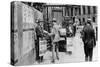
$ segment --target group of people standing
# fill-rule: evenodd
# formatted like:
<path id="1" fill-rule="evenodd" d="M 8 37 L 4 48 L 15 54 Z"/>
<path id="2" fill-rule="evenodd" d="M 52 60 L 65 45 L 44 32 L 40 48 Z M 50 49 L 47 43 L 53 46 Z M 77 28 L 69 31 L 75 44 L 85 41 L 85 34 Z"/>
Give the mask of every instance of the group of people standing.
<path id="1" fill-rule="evenodd" d="M 59 34 L 59 30 L 61 27 L 61 25 L 57 23 L 55 18 L 53 18 L 52 23 L 53 23 L 53 27 L 49 30 L 51 30 L 51 33 L 48 32 L 44 30 L 43 29 L 41 26 L 41 21 L 37 21 L 37 26 L 35 30 L 36 30 L 36 47 L 35 45 L 36 49 L 36 60 L 39 61 L 40 60 L 39 51 L 39 38 L 40 38 L 46 35 L 43 34 L 49 35 L 47 36 L 51 36 L 52 44 L 52 61 L 54 64 L 55 60 L 55 50 L 56 52 L 56 57 L 59 61 L 59 56 L 58 52 L 59 44 L 58 43 L 60 38 Z"/>
<path id="2" fill-rule="evenodd" d="M 40 22 L 42 21 L 37 21 L 37 26 L 35 30 L 36 30 L 36 45 L 35 43 L 36 51 L 36 60 L 39 61 L 40 60 L 39 51 L 39 38 L 45 36 L 44 34 L 49 35 L 47 36 L 51 36 L 52 44 L 52 61 L 54 64 L 55 60 L 55 59 L 59 60 L 59 48 L 58 50 L 59 46 L 60 36 L 59 30 L 61 29 L 61 25 L 57 23 L 55 18 L 53 18 L 52 23 L 53 23 L 53 27 L 49 30 L 51 30 L 51 33 L 48 32 L 42 29 L 44 28 L 41 27 L 41 23 Z M 84 46 L 85 60 L 86 61 L 92 61 L 93 53 L 93 49 L 96 45 L 95 34 L 93 27 L 93 26 L 90 19 L 88 19 L 84 26 L 82 31 L 81 34 L 82 39 Z M 56 54 L 56 59 L 55 57 Z"/>

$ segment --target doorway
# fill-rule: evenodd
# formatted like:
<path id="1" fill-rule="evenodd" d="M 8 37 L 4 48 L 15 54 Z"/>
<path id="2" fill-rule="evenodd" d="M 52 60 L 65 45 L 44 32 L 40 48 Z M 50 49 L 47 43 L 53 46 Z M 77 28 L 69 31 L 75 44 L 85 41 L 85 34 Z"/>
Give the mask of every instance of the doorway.
<path id="1" fill-rule="evenodd" d="M 60 11 L 52 11 L 53 13 L 53 18 L 56 18 L 58 24 L 62 24 L 63 16 L 62 17 L 62 12 Z"/>

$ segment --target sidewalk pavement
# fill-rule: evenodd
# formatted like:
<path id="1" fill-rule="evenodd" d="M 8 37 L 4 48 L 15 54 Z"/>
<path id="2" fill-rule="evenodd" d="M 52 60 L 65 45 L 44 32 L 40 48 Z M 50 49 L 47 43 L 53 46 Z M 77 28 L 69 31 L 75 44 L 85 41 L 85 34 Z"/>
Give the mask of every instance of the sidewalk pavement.
<path id="1" fill-rule="evenodd" d="M 83 62 L 85 61 L 84 53 L 84 49 L 83 46 L 84 46 L 82 41 L 80 37 L 80 33 L 76 33 L 76 36 L 75 37 L 67 38 L 67 45 L 72 44 L 72 46 L 66 46 L 66 48 L 72 51 L 72 54 L 69 54 L 65 52 L 59 52 L 59 60 L 57 60 L 56 58 L 55 63 L 70 63 Z M 32 61 L 34 60 L 34 56 L 32 51 L 30 52 L 25 56 L 24 55 L 23 59 L 20 59 L 22 60 L 18 63 L 16 64 L 21 65 L 25 65 L 38 64 L 50 64 L 52 60 L 52 52 L 48 51 L 45 53 L 43 62 L 40 63 Z M 98 51 L 97 53 L 97 47 L 98 45 L 94 48 L 93 53 L 93 61 L 97 60 L 97 59 L 98 54 L 97 56 Z"/>

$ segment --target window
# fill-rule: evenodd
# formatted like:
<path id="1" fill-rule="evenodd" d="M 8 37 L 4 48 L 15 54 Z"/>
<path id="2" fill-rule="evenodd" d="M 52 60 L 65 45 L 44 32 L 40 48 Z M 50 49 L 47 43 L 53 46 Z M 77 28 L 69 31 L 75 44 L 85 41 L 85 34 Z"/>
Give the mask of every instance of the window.
<path id="1" fill-rule="evenodd" d="M 75 8 L 75 15 L 77 15 L 77 8 Z"/>
<path id="2" fill-rule="evenodd" d="M 96 14 L 96 6 L 93 6 L 93 14 Z"/>
<path id="3" fill-rule="evenodd" d="M 80 17 L 79 19 L 80 25 L 82 24 L 81 21 Z"/>
<path id="4" fill-rule="evenodd" d="M 81 6 L 79 9 L 79 15 L 81 15 Z"/>
<path id="5" fill-rule="evenodd" d="M 85 18 L 83 18 L 83 22 L 85 22 Z"/>
<path id="6" fill-rule="evenodd" d="M 71 16 L 73 16 L 73 8 L 71 8 Z"/>
<path id="7" fill-rule="evenodd" d="M 83 14 L 86 14 L 85 6 L 83 6 Z"/>
<path id="8" fill-rule="evenodd" d="M 93 17 L 93 22 L 95 22 L 95 17 Z"/>
<path id="9" fill-rule="evenodd" d="M 90 6 L 87 7 L 88 11 L 88 14 L 92 13 L 90 12 L 91 10 L 90 11 Z"/>

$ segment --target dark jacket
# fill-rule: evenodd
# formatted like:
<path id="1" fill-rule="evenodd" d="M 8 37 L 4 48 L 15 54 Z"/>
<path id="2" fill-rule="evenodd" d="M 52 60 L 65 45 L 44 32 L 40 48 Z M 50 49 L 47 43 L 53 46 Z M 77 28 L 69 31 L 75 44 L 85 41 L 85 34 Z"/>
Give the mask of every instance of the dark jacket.
<path id="1" fill-rule="evenodd" d="M 42 27 L 38 25 L 35 30 L 36 32 L 36 36 L 39 37 L 43 37 L 43 31 Z"/>
<path id="2" fill-rule="evenodd" d="M 95 37 L 95 33 L 93 27 L 89 25 L 85 25 L 82 32 L 82 39 L 84 43 L 84 46 L 86 46 L 90 48 L 93 48 L 96 44 Z"/>

